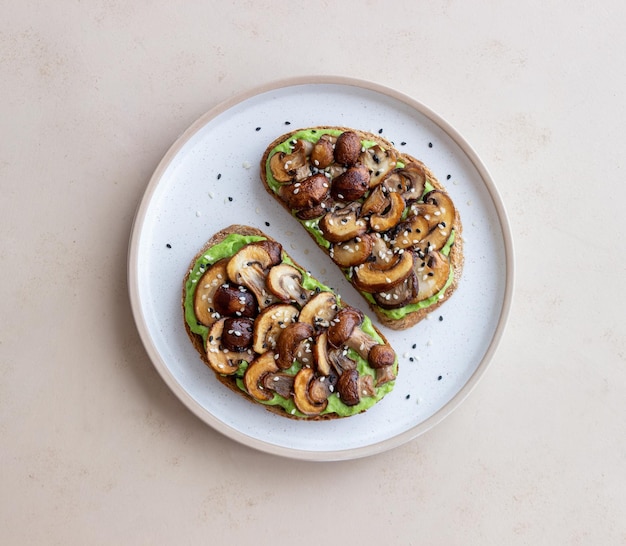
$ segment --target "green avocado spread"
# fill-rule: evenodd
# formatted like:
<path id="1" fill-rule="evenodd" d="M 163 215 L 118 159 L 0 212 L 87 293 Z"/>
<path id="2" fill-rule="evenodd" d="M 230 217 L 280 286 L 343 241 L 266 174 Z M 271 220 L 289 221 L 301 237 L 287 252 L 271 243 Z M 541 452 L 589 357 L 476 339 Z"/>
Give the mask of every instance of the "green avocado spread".
<path id="1" fill-rule="evenodd" d="M 194 263 L 185 285 L 184 308 L 185 319 L 190 329 L 193 333 L 201 336 L 205 346 L 209 328 L 198 322 L 194 310 L 194 296 L 198 281 L 209 267 L 221 259 L 232 257 L 236 252 L 249 243 L 265 240 L 263 236 L 245 236 L 237 234 L 230 234 L 221 242 L 211 247 Z M 370 397 L 362 397 L 359 403 L 353 406 L 346 406 L 336 394 L 329 395 L 327 407 L 321 413 L 326 414 L 335 413 L 341 416 L 350 416 L 361 412 L 371 407 L 393 389 L 395 381 L 390 381 L 375 388 L 376 394 Z M 296 416 L 307 417 L 296 409 L 293 399 L 287 399 L 275 393 L 273 398 L 268 401 L 258 401 L 263 404 L 280 406 L 287 412 Z M 376 373 L 363 358 L 350 348 L 347 356 L 355 362 L 360 375 L 368 374 L 375 378 Z M 307 271 L 298 268 L 302 275 L 302 285 L 309 290 L 328 291 L 332 290 L 312 277 Z M 383 341 L 373 326 L 370 319 L 366 316 L 360 327 L 363 331 L 379 342 Z M 237 384 L 242 391 L 247 392 L 243 382 L 243 377 L 249 362 L 243 361 L 235 375 Z M 294 361 L 292 367 L 285 371 L 291 375 L 295 375 L 302 366 L 298 361 Z M 295 267 L 294 263 L 283 252 L 282 261 Z M 398 364 L 397 359 L 393 366 L 396 374 Z"/>
<path id="2" fill-rule="evenodd" d="M 343 131 L 335 129 L 306 129 L 294 133 L 288 140 L 281 143 L 270 151 L 265 167 L 267 184 L 277 195 L 281 184 L 274 179 L 270 167 L 270 159 L 275 153 L 282 152 L 289 154 L 292 150 L 292 143 L 299 139 L 315 143 L 325 134 L 329 134 L 333 136 L 339 136 Z M 372 295 L 363 291 L 359 291 L 371 305 L 375 307 L 383 314 L 397 321 L 412 312 L 429 307 L 439 301 L 454 280 L 454 270 L 451 264 L 448 280 L 442 289 L 431 297 L 427 299 L 395 309 L 384 309 L 377 305 Z M 301 220 L 296 218 L 311 235 L 320 246 L 326 249 L 330 248 L 330 242 L 325 239 L 319 225 L 321 217 L 309 220 Z M 440 253 L 448 257 L 455 238 L 455 232 L 452 228 L 449 238 Z M 362 140 L 362 146 L 366 149 L 376 145 L 374 141 Z M 423 195 L 435 189 L 427 180 Z M 344 274 L 349 278 L 350 270 L 345 270 Z M 404 166 L 401 162 L 397 162 L 395 166 L 400 167 Z"/>

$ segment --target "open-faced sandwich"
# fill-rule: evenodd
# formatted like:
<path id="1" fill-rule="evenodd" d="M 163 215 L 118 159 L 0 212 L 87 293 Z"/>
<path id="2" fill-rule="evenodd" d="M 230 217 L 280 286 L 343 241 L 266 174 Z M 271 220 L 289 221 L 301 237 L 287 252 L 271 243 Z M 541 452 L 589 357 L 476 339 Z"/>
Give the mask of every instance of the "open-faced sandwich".
<path id="1" fill-rule="evenodd" d="M 296 217 L 317 243 L 341 269 L 353 285 L 364 297 L 381 322 L 390 328 L 403 329 L 413 325 L 448 299 L 456 288 L 462 269 L 461 223 L 457 209 L 446 190 L 424 163 L 398 149 L 379 135 L 347 128 L 320 126 L 291 132 L 278 138 L 267 147 L 261 162 L 261 178 L 268 192 Z"/>
<path id="2" fill-rule="evenodd" d="M 194 258 L 184 279 L 182 300 L 185 328 L 200 356 L 224 385 L 275 412 L 288 417 L 304 419 L 329 419 L 353 415 L 367 410 L 393 389 L 398 368 L 397 356 L 385 338 L 367 316 L 342 301 L 340 297 L 292 260 L 279 243 L 251 226 L 233 225 L 215 234 Z"/>

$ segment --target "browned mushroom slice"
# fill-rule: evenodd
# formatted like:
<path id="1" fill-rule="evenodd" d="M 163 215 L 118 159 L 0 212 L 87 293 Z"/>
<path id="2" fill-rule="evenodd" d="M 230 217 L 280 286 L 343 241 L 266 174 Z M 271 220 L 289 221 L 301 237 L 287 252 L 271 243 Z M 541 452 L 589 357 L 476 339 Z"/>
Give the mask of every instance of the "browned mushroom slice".
<path id="1" fill-rule="evenodd" d="M 222 338 L 226 319 L 222 318 L 213 324 L 207 337 L 206 348 L 206 353 L 208 362 L 211 368 L 219 374 L 226 375 L 231 375 L 237 372 L 241 361 L 253 359 L 251 353 L 244 353 L 231 351 L 224 347 L 222 343 Z"/>
<path id="2" fill-rule="evenodd" d="M 359 373 L 355 368 L 350 370 L 347 370 L 342 373 L 337 383 L 337 391 L 342 401 L 345 405 L 352 406 L 356 405 L 360 402 L 359 381 Z"/>
<path id="3" fill-rule="evenodd" d="M 418 278 L 419 288 L 416 300 L 421 301 L 431 297 L 438 293 L 445 285 L 449 277 L 450 271 L 450 265 L 447 257 L 437 251 L 427 254 L 423 260 L 416 259 L 415 270 Z"/>
<path id="4" fill-rule="evenodd" d="M 302 273 L 296 268 L 288 264 L 283 263 L 275 266 L 270 269 L 266 280 L 266 285 L 269 291 L 280 300 L 286 302 L 296 302 L 302 306 L 309 299 L 311 292 L 302 286 Z"/>
<path id="5" fill-rule="evenodd" d="M 361 235 L 367 230 L 367 224 L 360 216 L 360 205 L 357 203 L 353 203 L 348 206 L 327 212 L 322 218 L 319 223 L 319 227 L 328 242 L 335 243 L 349 240 Z"/>
<path id="6" fill-rule="evenodd" d="M 343 173 L 332 180 L 330 191 L 331 196 L 337 200 L 349 202 L 358 200 L 369 190 L 369 174 L 367 169 L 361 165 L 356 165 L 350 167 Z"/>
<path id="7" fill-rule="evenodd" d="M 414 214 L 396 226 L 393 245 L 396 249 L 407 249 L 417 246 L 428 234 L 430 230 L 428 221 L 422 216 Z"/>
<path id="8" fill-rule="evenodd" d="M 215 293 L 219 287 L 227 281 L 227 276 L 226 267 L 229 260 L 225 259 L 217 262 L 211 266 L 202 276 L 198 281 L 194 297 L 194 310 L 197 321 L 209 327 L 219 318 L 219 313 L 215 312 L 214 299 Z"/>
<path id="9" fill-rule="evenodd" d="M 407 203 L 421 199 L 425 188 L 426 178 L 424 168 L 419 164 L 414 162 L 409 164 L 402 168 L 396 170 L 384 180 L 383 185 L 391 192 L 397 192 L 401 194 L 403 198 Z"/>
<path id="10" fill-rule="evenodd" d="M 432 211 L 431 216 L 434 220 L 435 224 L 430 231 L 427 236 L 424 237 L 419 246 L 425 252 L 436 250 L 440 250 L 446 243 L 451 233 L 455 217 L 455 210 L 452 201 L 447 194 L 438 190 L 433 190 L 426 195 L 424 199 L 425 205 L 436 207 L 436 210 Z M 432 225 L 432 220 L 428 225 Z"/>
<path id="11" fill-rule="evenodd" d="M 391 365 L 395 362 L 396 355 L 394 351 L 389 345 L 381 344 L 366 333 L 360 327 L 363 320 L 363 316 L 361 312 L 351 307 L 347 307 L 339 311 L 328 330 L 328 340 L 330 345 L 336 348 L 347 347 L 352 349 L 370 364 L 374 368 L 378 368 Z"/>
<path id="12" fill-rule="evenodd" d="M 271 350 L 256 357 L 248 366 L 244 374 L 243 379 L 246 390 L 255 399 L 261 401 L 267 401 L 273 399 L 273 393 L 265 389 L 262 383 L 264 378 L 267 374 L 277 372 L 278 368 L 275 361 L 274 354 Z"/>
<path id="13" fill-rule="evenodd" d="M 372 190 L 363 203 L 361 213 L 362 216 L 366 216 L 373 213 L 381 213 L 389 205 L 389 201 L 386 195 L 385 187 L 379 185 Z"/>
<path id="14" fill-rule="evenodd" d="M 320 377 L 317 377 L 310 381 L 308 391 L 309 399 L 316 404 L 320 404 L 325 402 L 334 390 L 334 385 L 324 376 Z"/>
<path id="15" fill-rule="evenodd" d="M 417 298 L 418 290 L 418 282 L 416 273 L 412 272 L 406 279 L 394 287 L 384 291 L 373 294 L 374 299 L 379 306 L 386 309 L 393 309 L 402 307 L 412 302 Z"/>
<path id="16" fill-rule="evenodd" d="M 376 387 L 380 386 L 383 384 L 393 380 L 397 377 L 396 376 L 393 366 L 387 366 L 376 369 L 376 384 L 375 382 Z"/>
<path id="17" fill-rule="evenodd" d="M 322 291 L 311 298 L 302 308 L 298 317 L 298 321 L 310 324 L 317 330 L 322 329 L 326 329 L 330 325 L 330 321 L 335 317 L 338 309 L 336 298 L 332 292 L 326 291 Z"/>
<path id="18" fill-rule="evenodd" d="M 352 267 L 364 263 L 370 257 L 374 243 L 374 237 L 366 233 L 344 242 L 334 244 L 330 247 L 329 252 L 332 259 L 336 264 L 342 267 Z"/>
<path id="19" fill-rule="evenodd" d="M 380 145 L 376 145 L 361 152 L 359 158 L 359 162 L 367 167 L 370 173 L 370 187 L 372 188 L 379 185 L 384 178 L 395 168 L 398 158 L 398 154 L 396 150 L 392 148 L 388 150 L 383 149 Z"/>
<path id="20" fill-rule="evenodd" d="M 323 201 L 318 205 L 312 207 L 299 210 L 295 213 L 296 217 L 301 220 L 309 220 L 321 217 L 331 208 L 331 200 L 330 198 Z"/>
<path id="21" fill-rule="evenodd" d="M 318 373 L 324 376 L 328 376 L 331 372 L 331 365 L 327 349 L 328 343 L 327 331 L 324 331 L 315 338 L 313 349 L 314 359 Z"/>
<path id="22" fill-rule="evenodd" d="M 330 135 L 322 135 L 311 151 L 310 159 L 313 166 L 320 169 L 324 169 L 334 162 L 334 143 L 337 139 Z"/>
<path id="23" fill-rule="evenodd" d="M 370 262 L 354 267 L 353 272 L 353 283 L 359 289 L 371 293 L 383 292 L 399 284 L 411 274 L 413 267 L 413 253 L 409 252 L 394 255 L 393 265 L 386 269 L 380 269 L 375 262 Z"/>
<path id="24" fill-rule="evenodd" d="M 294 376 L 288 374 L 283 372 L 269 372 L 264 375 L 262 379 L 262 384 L 265 391 L 272 391 L 287 399 L 293 395 L 294 385 Z"/>
<path id="25" fill-rule="evenodd" d="M 275 349 L 279 336 L 284 328 L 297 320 L 298 310 L 295 306 L 288 304 L 275 304 L 261 311 L 256 318 L 253 331 L 253 343 L 252 348 L 256 353 L 261 354 L 267 351 Z"/>
<path id="26" fill-rule="evenodd" d="M 293 180 L 296 175 L 296 171 L 300 168 L 306 165 L 307 148 L 304 141 L 298 140 L 291 153 L 287 154 L 283 152 L 276 152 L 270 159 L 270 169 L 275 180 L 280 183 L 287 183 Z"/>
<path id="27" fill-rule="evenodd" d="M 302 180 L 290 184 L 282 185 L 279 190 L 279 196 L 287 205 L 291 209 L 296 211 L 313 208 L 319 205 L 328 197 L 330 190 L 330 185 L 328 180 L 325 175 L 318 173 L 307 177 Z"/>
<path id="28" fill-rule="evenodd" d="M 370 225 L 373 230 L 377 232 L 385 232 L 395 227 L 400 221 L 406 205 L 400 193 L 392 192 L 388 194 L 389 207 L 384 212 L 372 214 L 370 218 Z"/>
<path id="29" fill-rule="evenodd" d="M 255 295 L 258 305 L 262 309 L 274 302 L 275 298 L 267 292 L 265 283 L 268 272 L 270 268 L 280 262 L 281 258 L 282 247 L 278 243 L 267 241 L 248 244 L 241 248 L 229 261 L 227 267 L 227 273 L 230 280 L 235 283 L 246 286 Z"/>
<path id="30" fill-rule="evenodd" d="M 371 397 L 376 395 L 376 391 L 374 385 L 374 379 L 372 375 L 366 374 L 360 374 L 358 382 L 358 390 L 361 397 Z"/>
<path id="31" fill-rule="evenodd" d="M 280 333 L 276 346 L 276 352 L 278 357 L 276 362 L 278 367 L 283 370 L 290 368 L 300 352 L 300 361 L 304 353 L 304 349 L 301 349 L 301 343 L 307 340 L 311 341 L 314 334 L 314 328 L 310 324 L 302 322 L 294 322 L 285 326 Z M 310 347 L 308 352 L 311 353 Z"/>
<path id="32" fill-rule="evenodd" d="M 299 411 L 306 415 L 311 416 L 321 413 L 327 406 L 327 401 L 320 403 L 316 403 L 311 400 L 309 394 L 309 385 L 314 377 L 314 370 L 311 368 L 303 368 L 295 375 L 294 386 L 294 402 Z"/>

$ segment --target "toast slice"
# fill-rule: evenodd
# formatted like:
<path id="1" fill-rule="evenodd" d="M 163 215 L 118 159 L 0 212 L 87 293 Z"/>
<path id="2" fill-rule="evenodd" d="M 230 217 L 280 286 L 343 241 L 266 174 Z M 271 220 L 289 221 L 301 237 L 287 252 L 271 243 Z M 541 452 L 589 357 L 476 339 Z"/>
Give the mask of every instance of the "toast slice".
<path id="1" fill-rule="evenodd" d="M 363 313 L 343 302 L 340 296 L 314 278 L 303 268 L 292 260 L 279 243 L 255 228 L 241 225 L 232 225 L 213 235 L 193 259 L 183 281 L 182 304 L 186 331 L 201 360 L 214 372 L 217 379 L 234 392 L 263 405 L 270 411 L 290 418 L 316 420 L 346 417 L 365 411 L 379 401 L 393 389 L 398 369 L 398 358 L 384 336 Z"/>
<path id="2" fill-rule="evenodd" d="M 462 225 L 458 211 L 444 186 L 423 162 L 395 148 L 393 144 L 379 135 L 345 127 L 319 126 L 292 131 L 277 138 L 265 150 L 260 164 L 261 179 L 267 191 L 300 222 L 307 232 L 340 268 L 346 277 L 361 294 L 383 325 L 398 330 L 411 327 L 445 302 L 456 290 L 463 268 Z"/>

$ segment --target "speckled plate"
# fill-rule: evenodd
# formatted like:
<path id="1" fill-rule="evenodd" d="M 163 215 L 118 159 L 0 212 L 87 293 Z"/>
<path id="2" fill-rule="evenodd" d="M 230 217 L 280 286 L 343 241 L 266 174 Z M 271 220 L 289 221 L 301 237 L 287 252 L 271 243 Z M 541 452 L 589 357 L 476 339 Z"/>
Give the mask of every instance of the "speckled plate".
<path id="1" fill-rule="evenodd" d="M 286 80 L 240 95 L 212 109 L 199 119 L 174 143 L 155 171 L 138 208 L 130 240 L 128 273 L 130 297 L 136 324 L 148 354 L 168 386 L 200 419 L 230 438 L 262 451 L 293 458 L 319 461 L 357 458 L 388 450 L 417 437 L 442 420 L 469 394 L 491 361 L 503 331 L 510 307 L 513 282 L 513 255 L 510 231 L 504 208 L 490 175 L 470 145 L 442 118 L 417 101 L 394 90 L 373 83 L 337 77 L 316 77 Z M 465 267 L 457 292 L 427 320 L 402 333 L 381 328 L 399 355 L 400 371 L 394 391 L 363 415 L 326 422 L 301 422 L 274 415 L 223 387 L 199 358 L 185 334 L 181 310 L 181 285 L 191 259 L 215 232 L 235 222 L 257 227 L 282 243 L 295 260 L 312 271 L 317 278 L 335 288 L 347 302 L 367 310 L 363 300 L 304 231 L 264 189 L 259 176 L 259 161 L 266 146 L 280 135 L 294 129 L 318 125 L 341 125 L 379 133 L 428 165 L 447 188 L 460 212 L 464 228 Z"/>

